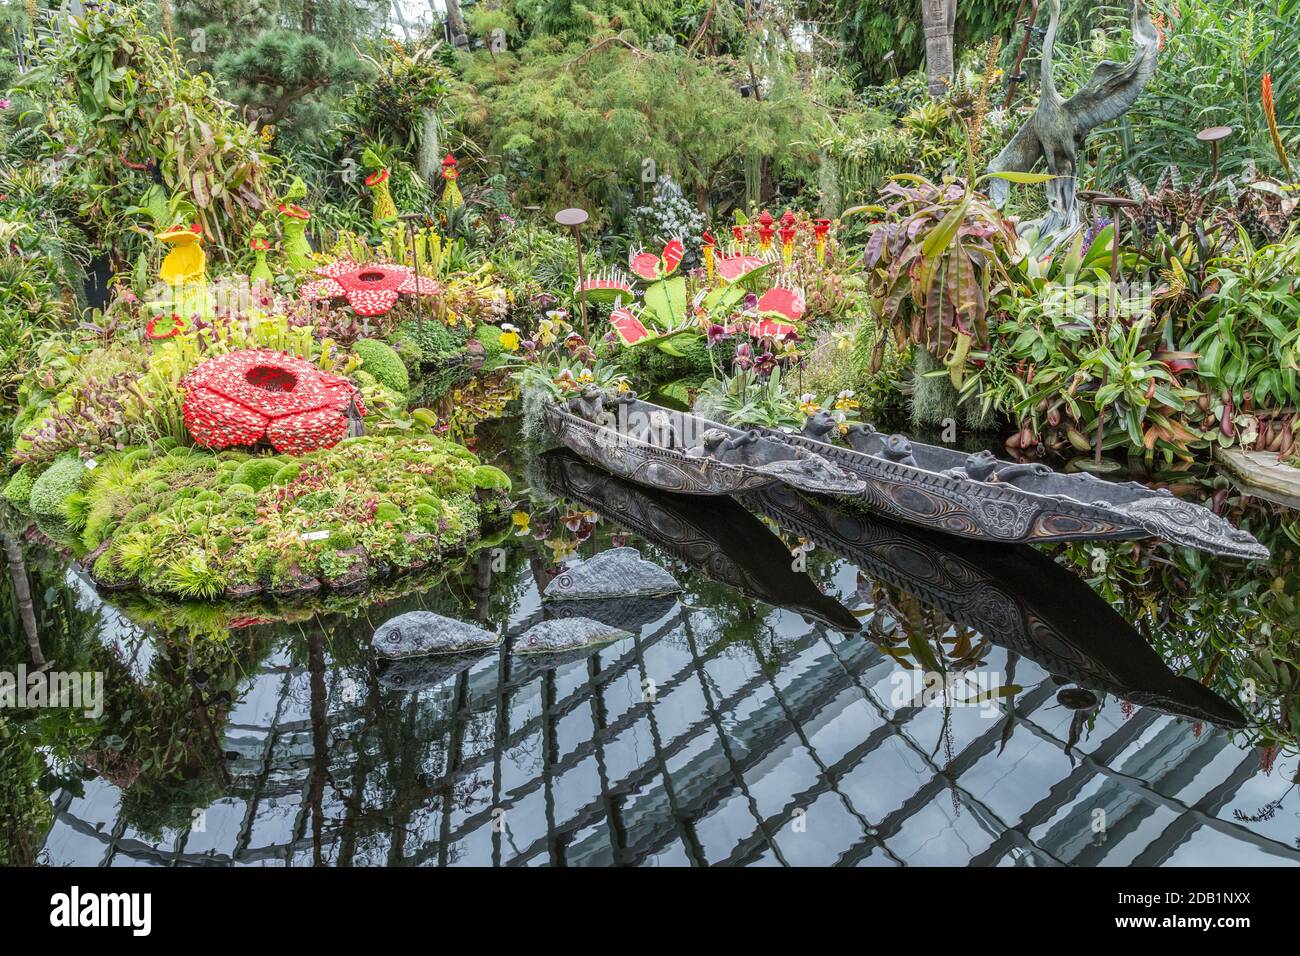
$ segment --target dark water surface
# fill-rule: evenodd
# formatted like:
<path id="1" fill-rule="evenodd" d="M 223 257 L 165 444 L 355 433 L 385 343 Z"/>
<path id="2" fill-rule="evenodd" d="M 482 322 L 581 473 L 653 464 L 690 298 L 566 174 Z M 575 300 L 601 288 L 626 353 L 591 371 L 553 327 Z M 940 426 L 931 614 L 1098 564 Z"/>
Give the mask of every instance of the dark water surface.
<path id="1" fill-rule="evenodd" d="M 1250 512 L 1248 522 L 1275 550 L 1272 567 L 1256 568 L 1162 547 L 989 548 L 898 527 L 779 491 L 735 501 L 671 498 L 614 480 L 562 452 L 524 461 L 510 430 L 482 435 L 483 456 L 507 467 L 529 488 L 518 526 L 437 581 L 408 582 L 384 594 L 284 614 L 168 605 L 117 594 L 100 598 L 73 568 L 35 553 L 29 558 L 45 654 L 59 667 L 105 671 L 108 703 L 98 720 L 52 711 L 10 717 L 47 768 L 29 788 L 52 808 L 37 833 L 38 859 L 51 865 L 962 865 L 1297 864 L 1300 810 L 1290 712 L 1251 666 L 1246 645 L 1279 640 L 1279 623 L 1263 617 L 1270 588 L 1296 565 L 1284 515 Z M 528 665 L 511 653 L 512 641 L 545 614 L 539 591 L 561 568 L 615 545 L 631 545 L 676 576 L 684 593 L 661 601 L 614 602 L 589 611 L 632 632 L 633 637 L 550 668 Z M 503 631 L 504 644 L 458 671 L 377 669 L 367 652 L 370 635 L 387 618 L 422 607 Z M 22 660 L 27 643 L 14 633 L 3 659 Z M 924 672 L 946 673 L 948 686 L 925 684 Z"/>

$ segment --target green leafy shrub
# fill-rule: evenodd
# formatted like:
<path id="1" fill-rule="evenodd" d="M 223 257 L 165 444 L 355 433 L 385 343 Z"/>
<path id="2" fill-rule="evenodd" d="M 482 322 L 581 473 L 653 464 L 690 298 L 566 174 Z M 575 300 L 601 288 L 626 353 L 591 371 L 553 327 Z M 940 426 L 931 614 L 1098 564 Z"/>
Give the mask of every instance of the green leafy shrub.
<path id="1" fill-rule="evenodd" d="M 479 465 L 471 471 L 471 480 L 475 488 L 510 490 L 511 486 L 511 479 L 500 469 L 490 465 Z"/>

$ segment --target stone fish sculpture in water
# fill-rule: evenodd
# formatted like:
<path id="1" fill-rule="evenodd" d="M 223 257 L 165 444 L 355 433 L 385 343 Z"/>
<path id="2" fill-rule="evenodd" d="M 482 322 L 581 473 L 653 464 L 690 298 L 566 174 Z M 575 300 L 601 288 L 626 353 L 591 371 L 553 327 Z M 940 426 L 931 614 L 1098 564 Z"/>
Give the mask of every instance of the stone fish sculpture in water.
<path id="1" fill-rule="evenodd" d="M 565 618 L 544 620 L 527 631 L 514 643 L 513 653 L 517 655 L 547 655 L 580 651 L 632 637 L 629 632 L 589 618 Z"/>
<path id="2" fill-rule="evenodd" d="M 682 591 L 680 585 L 666 570 L 644 559 L 635 548 L 621 547 L 605 551 L 560 574 L 544 589 L 543 598 L 550 600 L 592 600 L 663 595 Z"/>
<path id="3" fill-rule="evenodd" d="M 520 673 L 551 669 L 560 665 L 586 658 L 608 644 L 632 638 L 631 633 L 590 618 L 572 617 L 546 620 L 532 627 L 518 638 L 512 647 L 517 677 Z"/>
<path id="4" fill-rule="evenodd" d="M 549 601 L 547 614 L 552 618 L 589 618 L 611 627 L 631 632 L 635 632 L 663 618 L 678 606 L 677 597 L 670 595 L 656 595 L 652 596 L 624 597 L 617 600 L 594 601 L 561 599 Z"/>
<path id="5" fill-rule="evenodd" d="M 372 637 L 371 648 L 377 656 L 390 659 L 401 659 L 439 654 L 467 653 L 492 648 L 499 644 L 501 639 L 498 634 L 470 624 L 426 611 L 412 611 L 397 616 L 381 624 Z"/>
<path id="6" fill-rule="evenodd" d="M 385 689 L 410 693 L 431 688 L 448 682 L 483 658 L 486 651 L 430 655 L 397 659 L 381 659 L 377 675 L 378 684 Z"/>

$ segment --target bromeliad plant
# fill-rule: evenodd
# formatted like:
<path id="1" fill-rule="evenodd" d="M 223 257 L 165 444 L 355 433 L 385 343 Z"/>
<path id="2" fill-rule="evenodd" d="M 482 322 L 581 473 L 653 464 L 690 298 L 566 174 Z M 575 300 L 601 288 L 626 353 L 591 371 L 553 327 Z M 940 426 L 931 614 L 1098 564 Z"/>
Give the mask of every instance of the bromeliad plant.
<path id="1" fill-rule="evenodd" d="M 1203 404 L 1209 436 L 1223 445 L 1254 443 L 1263 435 L 1267 450 L 1279 451 L 1284 458 L 1293 449 L 1297 406 L 1300 400 L 1300 278 L 1300 241 L 1293 235 L 1278 243 L 1257 246 L 1242 227 L 1235 248 L 1211 261 L 1206 276 L 1207 297 L 1194 315 L 1190 330 L 1190 349 L 1198 355 L 1196 370 L 1209 391 Z"/>
<path id="2" fill-rule="evenodd" d="M 1015 226 L 970 185 L 955 180 L 938 186 L 919 176 L 906 174 L 893 177 L 881 191 L 881 199 L 893 203 L 886 208 L 858 207 L 845 213 L 874 210 L 887 218 L 871 231 L 864 256 L 875 310 L 893 329 L 901 346 L 909 341 L 923 346 L 952 369 L 961 371 L 972 348 L 987 349 L 989 303 L 1008 282 L 1006 264 L 1014 255 L 1016 237 Z M 1000 172 L 996 177 L 1022 183 L 1043 182 L 1048 176 Z"/>
<path id="3" fill-rule="evenodd" d="M 1190 448 L 1202 438 L 1188 420 L 1199 392 L 1182 384 L 1178 376 L 1186 371 L 1188 355 L 1166 346 L 1168 317 L 1152 311 L 1153 296 L 1140 284 L 1123 280 L 1112 286 L 1109 270 L 1113 229 L 1108 225 L 1085 247 L 1085 235 L 1078 234 L 1066 250 L 1044 264 L 1028 254 L 1007 271 L 1009 282 L 994 304 L 1002 317 L 988 348 L 969 354 L 969 375 L 955 382 L 964 401 L 979 401 L 1010 416 L 1021 427 L 1007 441 L 1008 450 L 1029 453 L 1039 448 L 1080 453 L 1118 447 L 1144 448 L 1150 456 L 1159 450 L 1166 459 L 1190 457 Z"/>

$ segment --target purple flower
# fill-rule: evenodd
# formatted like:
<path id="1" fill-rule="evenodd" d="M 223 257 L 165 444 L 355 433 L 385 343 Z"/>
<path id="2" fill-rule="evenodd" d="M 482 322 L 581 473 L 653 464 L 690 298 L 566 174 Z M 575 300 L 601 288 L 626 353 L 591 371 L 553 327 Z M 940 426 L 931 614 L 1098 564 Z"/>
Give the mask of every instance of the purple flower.
<path id="1" fill-rule="evenodd" d="M 724 327 L 715 323 L 710 325 L 707 334 L 707 345 L 711 347 L 728 336 Z"/>
<path id="2" fill-rule="evenodd" d="M 7 110 L 10 108 L 11 104 L 10 100 L 7 98 L 0 98 L 0 110 Z"/>
<path id="3" fill-rule="evenodd" d="M 1090 247 L 1101 231 L 1111 224 L 1111 219 L 1108 217 L 1103 217 L 1091 224 L 1085 234 L 1083 245 L 1085 251 Z"/>
<path id="4" fill-rule="evenodd" d="M 756 310 L 759 300 L 757 294 L 751 292 L 746 294 L 742 302 L 743 308 L 748 311 Z"/>

